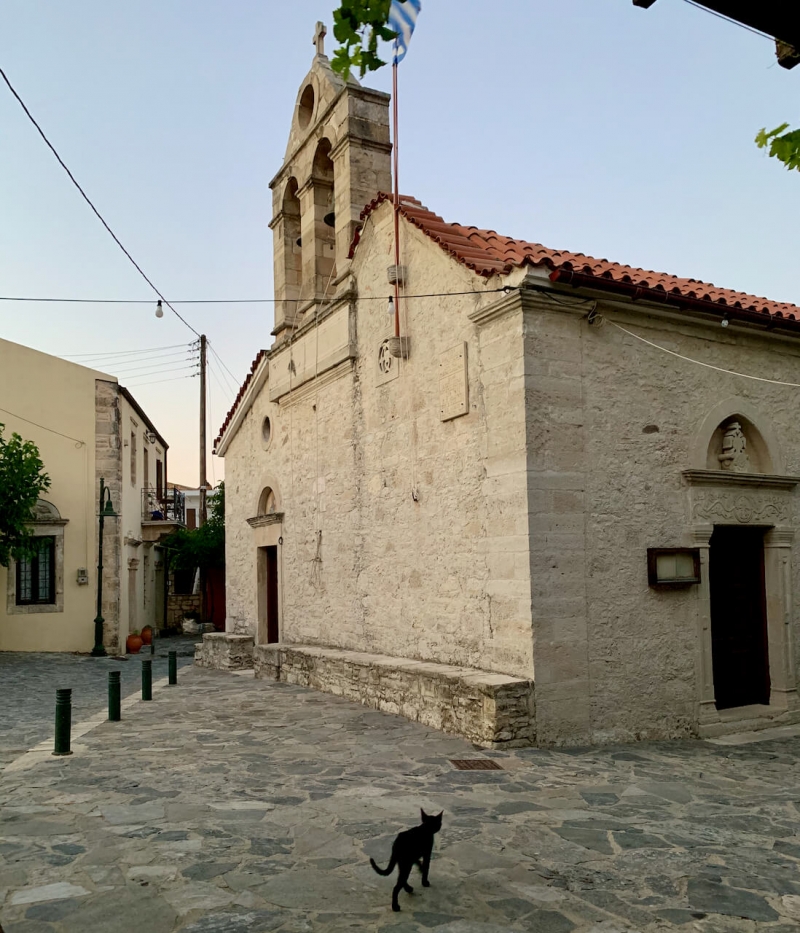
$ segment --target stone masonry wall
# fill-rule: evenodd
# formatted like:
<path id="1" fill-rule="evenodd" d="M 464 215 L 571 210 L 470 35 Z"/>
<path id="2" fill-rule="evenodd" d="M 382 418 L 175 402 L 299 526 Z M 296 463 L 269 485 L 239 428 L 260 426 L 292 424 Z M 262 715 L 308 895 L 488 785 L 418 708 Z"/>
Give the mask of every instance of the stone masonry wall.
<path id="1" fill-rule="evenodd" d="M 409 659 L 294 645 L 259 645 L 254 650 L 255 676 L 309 687 L 354 700 L 372 708 L 401 715 L 445 732 L 458 734 L 484 747 L 508 747 L 527 746 L 535 743 L 533 682 L 527 680 Z"/>
<path id="2" fill-rule="evenodd" d="M 781 444 L 786 474 L 800 473 L 800 436 L 796 428 L 796 391 L 710 370 L 652 348 L 614 327 L 614 321 L 664 348 L 722 368 L 788 382 L 797 381 L 800 347 L 797 342 L 687 321 L 672 321 L 600 306 L 607 323 L 600 327 L 587 324 L 585 303 L 568 306 L 541 298 L 529 301 L 525 312 L 532 595 L 539 742 L 621 741 L 694 735 L 698 728 L 698 629 L 700 586 L 660 591 L 647 586 L 646 548 L 691 545 L 689 495 L 681 471 L 699 466 L 692 461 L 692 445 L 707 414 L 725 399 L 745 399 Z M 799 569 L 795 542 L 791 573 L 796 594 Z M 784 524 L 795 526 L 796 506 Z M 797 642 L 797 618 L 795 613 L 793 639 Z"/>
<path id="3" fill-rule="evenodd" d="M 533 672 L 528 573 L 522 317 L 489 323 L 479 330 L 468 314 L 499 299 L 494 294 L 409 301 L 403 327 L 412 344 L 408 361 L 394 360 L 399 376 L 383 382 L 378 367 L 379 344 L 392 332 L 384 301 L 360 301 L 353 327 L 359 355 L 352 373 L 345 364 L 334 379 L 329 375 L 271 403 L 267 383 L 226 451 L 228 630 L 256 635 L 258 615 L 256 559 L 257 533 L 245 520 L 254 516 L 262 489 L 269 485 L 284 516 L 280 530 L 281 640 L 465 666 L 530 678 Z M 491 286 L 461 268 L 404 221 L 402 228 L 404 263 L 409 267 L 408 293 L 456 292 Z M 391 205 L 384 205 L 369 221 L 375 228 L 363 238 L 354 265 L 360 296 L 386 296 L 392 225 Z M 469 412 L 448 422 L 440 419 L 439 371 L 442 354 L 465 341 L 468 348 Z M 271 440 L 265 450 L 261 429 L 265 415 L 271 419 Z"/>

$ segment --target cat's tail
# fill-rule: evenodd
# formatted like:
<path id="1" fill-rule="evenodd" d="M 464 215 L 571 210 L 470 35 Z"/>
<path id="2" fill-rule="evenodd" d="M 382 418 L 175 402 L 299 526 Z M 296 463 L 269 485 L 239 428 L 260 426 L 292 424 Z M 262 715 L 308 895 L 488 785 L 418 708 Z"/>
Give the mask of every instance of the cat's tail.
<path id="1" fill-rule="evenodd" d="M 395 868 L 396 862 L 394 855 L 393 854 L 388 866 L 385 870 L 381 869 L 371 857 L 370 859 L 370 863 L 372 867 L 379 875 L 386 876 L 390 875 Z"/>

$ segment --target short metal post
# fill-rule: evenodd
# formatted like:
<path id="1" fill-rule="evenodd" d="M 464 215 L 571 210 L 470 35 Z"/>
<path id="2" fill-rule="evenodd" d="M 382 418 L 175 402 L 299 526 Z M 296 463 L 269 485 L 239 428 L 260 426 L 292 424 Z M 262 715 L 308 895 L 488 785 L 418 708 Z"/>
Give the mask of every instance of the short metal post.
<path id="1" fill-rule="evenodd" d="M 108 677 L 108 721 L 121 721 L 121 684 L 119 671 L 110 671 Z"/>
<path id="2" fill-rule="evenodd" d="M 168 681 L 169 685 L 177 685 L 177 651 L 173 650 L 168 652 Z"/>
<path id="3" fill-rule="evenodd" d="M 149 659 L 142 659 L 142 701 L 148 701 L 152 700 L 152 661 Z"/>
<path id="4" fill-rule="evenodd" d="M 70 747 L 71 719 L 71 688 L 56 690 L 55 728 L 55 739 L 53 755 L 64 756 L 72 754 Z"/>

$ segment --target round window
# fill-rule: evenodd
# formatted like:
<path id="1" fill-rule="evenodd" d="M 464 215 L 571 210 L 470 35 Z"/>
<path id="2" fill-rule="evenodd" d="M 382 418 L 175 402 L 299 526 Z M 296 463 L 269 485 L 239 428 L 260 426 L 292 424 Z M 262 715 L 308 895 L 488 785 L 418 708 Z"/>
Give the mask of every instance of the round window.
<path id="1" fill-rule="evenodd" d="M 265 417 L 262 424 L 262 439 L 265 448 L 269 446 L 271 440 L 272 432 L 271 422 L 269 417 Z"/>

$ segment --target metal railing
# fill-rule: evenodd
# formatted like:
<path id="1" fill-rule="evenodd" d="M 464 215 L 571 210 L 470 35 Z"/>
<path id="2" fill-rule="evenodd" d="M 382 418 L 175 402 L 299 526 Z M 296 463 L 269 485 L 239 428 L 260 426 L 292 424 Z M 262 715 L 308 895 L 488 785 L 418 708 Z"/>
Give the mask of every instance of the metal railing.
<path id="1" fill-rule="evenodd" d="M 175 489 L 168 489 L 159 496 L 156 487 L 149 486 L 142 489 L 142 521 L 171 521 L 185 524 L 185 498 L 182 491 Z"/>

